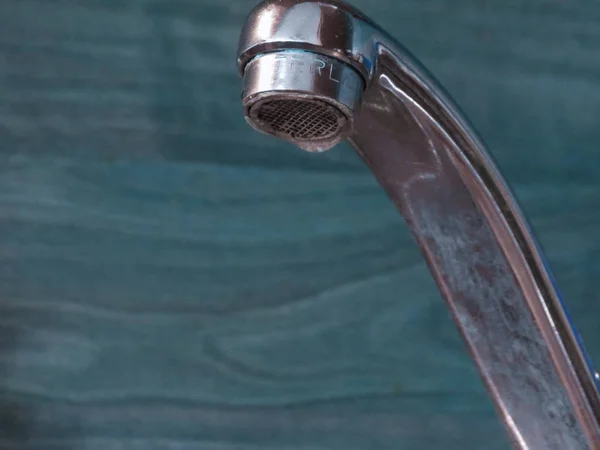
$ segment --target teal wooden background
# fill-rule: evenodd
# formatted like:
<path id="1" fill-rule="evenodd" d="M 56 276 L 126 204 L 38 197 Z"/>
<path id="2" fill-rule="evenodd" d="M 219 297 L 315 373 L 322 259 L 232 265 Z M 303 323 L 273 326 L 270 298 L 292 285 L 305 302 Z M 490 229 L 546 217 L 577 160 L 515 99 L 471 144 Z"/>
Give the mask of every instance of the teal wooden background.
<path id="1" fill-rule="evenodd" d="M 318 157 L 250 131 L 241 116 L 235 58 L 238 31 L 254 0 L 2 0 L 0 12 L 0 448 L 32 450 L 202 449 L 217 450 L 508 449 L 503 433 L 420 256 L 391 205 L 357 157 L 345 145 Z M 420 57 L 457 100 L 481 132 L 536 229 L 568 305 L 594 359 L 600 361 L 598 278 L 600 271 L 600 126 L 600 8 L 594 2 L 543 0 L 371 0 L 354 2 Z"/>

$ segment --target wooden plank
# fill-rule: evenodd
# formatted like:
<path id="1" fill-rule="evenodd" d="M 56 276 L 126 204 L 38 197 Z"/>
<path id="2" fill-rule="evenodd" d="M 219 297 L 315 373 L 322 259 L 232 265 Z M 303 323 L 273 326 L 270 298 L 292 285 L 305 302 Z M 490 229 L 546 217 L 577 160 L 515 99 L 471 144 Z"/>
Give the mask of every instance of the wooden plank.
<path id="1" fill-rule="evenodd" d="M 188 0 L 75 1 L 5 0 L 0 3 L 0 346 L 0 448 L 15 449 L 411 449 L 497 449 L 508 448 L 488 401 L 416 249 L 392 207 L 365 168 L 345 145 L 321 156 L 307 154 L 251 131 L 241 116 L 235 54 L 240 25 L 254 1 Z M 542 0 L 521 1 L 358 1 L 354 2 L 408 46 L 440 78 L 480 130 L 531 219 L 593 358 L 600 355 L 596 298 L 600 256 L 600 162 L 598 118 L 600 109 L 598 6 Z"/>

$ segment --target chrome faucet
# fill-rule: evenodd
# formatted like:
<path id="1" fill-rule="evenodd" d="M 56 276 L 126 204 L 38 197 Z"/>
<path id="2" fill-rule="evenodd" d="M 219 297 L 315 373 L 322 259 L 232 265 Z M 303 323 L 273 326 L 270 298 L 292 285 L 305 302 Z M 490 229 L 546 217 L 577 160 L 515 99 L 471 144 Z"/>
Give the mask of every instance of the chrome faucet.
<path id="1" fill-rule="evenodd" d="M 243 78 L 243 104 L 246 120 L 254 129 L 281 138 L 311 152 L 323 152 L 346 138 L 375 175 L 411 229 L 516 449 L 543 450 L 600 449 L 600 401 L 598 386 L 580 340 L 567 315 L 540 250 L 518 206 L 487 153 L 482 142 L 441 87 L 405 49 L 356 9 L 336 0 L 268 0 L 255 7 L 245 23 L 240 40 L 238 66 Z"/>

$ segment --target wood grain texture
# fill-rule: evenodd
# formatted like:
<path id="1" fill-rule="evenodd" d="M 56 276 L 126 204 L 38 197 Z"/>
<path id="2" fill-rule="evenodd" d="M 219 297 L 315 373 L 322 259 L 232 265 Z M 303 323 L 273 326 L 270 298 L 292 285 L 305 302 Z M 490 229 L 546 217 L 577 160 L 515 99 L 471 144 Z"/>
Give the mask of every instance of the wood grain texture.
<path id="1" fill-rule="evenodd" d="M 3 0 L 0 7 L 0 449 L 116 450 L 121 449 L 219 450 L 508 449 L 503 433 L 421 258 L 390 203 L 354 154 L 345 146 L 315 157 L 253 132 L 243 122 L 235 62 L 238 33 L 245 16 L 256 1 L 244 0 L 53 0 Z M 600 158 L 599 7 L 585 2 L 477 0 L 354 1 L 360 7 L 416 53 L 449 90 L 481 132 L 531 220 L 593 359 L 600 360 L 598 277 L 600 273 Z"/>

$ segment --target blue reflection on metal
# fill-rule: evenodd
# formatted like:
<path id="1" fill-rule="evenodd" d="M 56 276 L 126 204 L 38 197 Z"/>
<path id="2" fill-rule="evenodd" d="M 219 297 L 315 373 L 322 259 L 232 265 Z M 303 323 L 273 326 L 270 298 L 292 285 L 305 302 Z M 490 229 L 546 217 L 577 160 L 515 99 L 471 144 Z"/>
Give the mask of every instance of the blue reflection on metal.
<path id="1" fill-rule="evenodd" d="M 592 374 L 598 388 L 600 391 L 600 375 L 595 371 L 594 366 L 586 350 L 582 339 L 575 326 L 566 306 L 554 277 L 547 261 L 543 256 L 543 253 L 540 248 L 538 243 L 536 243 L 537 248 L 542 260 L 545 269 L 552 284 L 569 325 L 582 353 L 589 371 Z"/>

